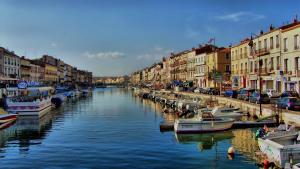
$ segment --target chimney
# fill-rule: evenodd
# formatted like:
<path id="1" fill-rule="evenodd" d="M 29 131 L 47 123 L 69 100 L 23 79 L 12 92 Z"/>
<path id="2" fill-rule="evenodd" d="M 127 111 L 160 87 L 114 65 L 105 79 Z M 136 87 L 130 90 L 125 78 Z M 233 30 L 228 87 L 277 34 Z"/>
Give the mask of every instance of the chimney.
<path id="1" fill-rule="evenodd" d="M 262 29 L 260 32 L 260 36 L 261 35 L 264 33 Z"/>
<path id="2" fill-rule="evenodd" d="M 193 51 L 196 49 L 193 47 L 192 50 Z"/>
<path id="3" fill-rule="evenodd" d="M 274 30 L 274 26 L 271 24 L 269 28 L 269 32 L 270 31 Z"/>
<path id="4" fill-rule="evenodd" d="M 298 21 L 298 19 L 297 14 L 294 19 L 294 23 L 297 23 Z"/>

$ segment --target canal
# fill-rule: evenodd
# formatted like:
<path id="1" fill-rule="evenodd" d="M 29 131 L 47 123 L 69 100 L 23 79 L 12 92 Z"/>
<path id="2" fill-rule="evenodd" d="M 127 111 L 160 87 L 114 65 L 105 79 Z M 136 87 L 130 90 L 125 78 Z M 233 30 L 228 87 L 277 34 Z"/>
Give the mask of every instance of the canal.
<path id="1" fill-rule="evenodd" d="M 104 89 L 95 89 L 92 97 L 67 103 L 62 107 L 52 111 L 40 119 L 31 117 L 21 118 L 12 126 L 4 130 L 0 131 L 0 162 L 1 168 L 148 168 L 241 168 L 245 169 L 252 168 L 258 168 L 253 160 L 254 154 L 258 147 L 254 137 L 253 131 L 248 129 L 242 130 L 234 130 L 220 133 L 196 135 L 175 135 L 174 132 L 160 132 L 159 125 L 164 119 L 172 119 L 173 117 L 162 115 L 160 106 L 149 101 L 134 97 L 131 91 L 126 89 L 110 88 Z M 237 152 L 233 159 L 227 157 L 227 150 L 230 146 L 234 146 Z"/>

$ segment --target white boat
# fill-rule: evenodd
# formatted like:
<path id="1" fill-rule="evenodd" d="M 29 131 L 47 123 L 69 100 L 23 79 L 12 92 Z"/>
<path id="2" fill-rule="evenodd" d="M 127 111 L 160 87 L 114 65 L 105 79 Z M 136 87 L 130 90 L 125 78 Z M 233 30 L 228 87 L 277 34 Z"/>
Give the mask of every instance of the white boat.
<path id="1" fill-rule="evenodd" d="M 293 161 L 293 163 L 298 162 L 300 162 L 300 139 L 299 134 L 298 132 L 294 132 L 290 131 L 292 132 L 285 132 L 283 133 L 281 132 L 277 134 L 271 134 L 267 136 L 262 138 L 258 138 L 258 142 L 259 148 L 263 153 L 267 155 L 269 162 L 273 162 L 277 165 L 282 168 L 286 165 L 285 164 L 291 162 L 289 161 Z"/>
<path id="2" fill-rule="evenodd" d="M 234 120 L 235 119 L 229 118 L 224 118 L 214 117 L 211 113 L 207 112 L 204 112 L 197 116 L 197 117 L 189 119 L 177 119 L 174 124 L 174 131 L 177 133 L 195 133 L 210 132 L 221 131 L 229 129 L 232 127 Z"/>
<path id="3" fill-rule="evenodd" d="M 51 91 L 54 89 L 50 87 L 29 87 L 25 89 L 11 88 L 7 88 L 8 92 L 13 90 L 18 92 L 15 93 L 19 93 L 15 96 L 13 96 L 6 98 L 6 110 L 11 113 L 16 113 L 20 115 L 32 115 L 41 117 L 42 116 L 50 110 L 52 105 L 51 102 Z"/>
<path id="4" fill-rule="evenodd" d="M 211 111 L 214 116 L 217 117 L 227 117 L 236 119 L 240 119 L 243 116 L 242 111 L 237 110 L 239 109 L 231 108 L 216 107 Z"/>
<path id="5" fill-rule="evenodd" d="M 209 109 L 205 108 L 204 109 L 200 109 L 199 108 L 198 113 L 202 114 L 200 113 L 204 112 L 210 112 L 214 115 L 212 116 L 219 117 L 226 117 L 230 118 L 239 119 L 243 116 L 242 111 L 241 111 L 237 108 L 221 107 L 214 107 L 216 108 Z"/>

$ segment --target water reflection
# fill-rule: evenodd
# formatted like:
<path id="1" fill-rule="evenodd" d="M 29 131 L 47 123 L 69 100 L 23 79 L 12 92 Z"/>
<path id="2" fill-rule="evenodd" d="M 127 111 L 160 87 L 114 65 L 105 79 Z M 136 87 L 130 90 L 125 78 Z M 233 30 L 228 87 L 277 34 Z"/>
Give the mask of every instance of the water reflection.
<path id="1" fill-rule="evenodd" d="M 176 140 L 180 143 L 186 144 L 191 143 L 198 143 L 198 147 L 200 151 L 209 150 L 218 142 L 233 138 L 234 136 L 232 132 L 233 131 L 225 131 L 223 132 L 212 133 L 196 134 L 175 134 Z"/>
<path id="2" fill-rule="evenodd" d="M 232 142 L 233 147 L 247 158 L 250 159 L 255 159 L 255 152 L 259 151 L 259 149 L 257 141 L 255 138 L 255 129 L 237 129 L 239 130 L 234 130 L 233 133 L 234 137 L 231 142 Z"/>

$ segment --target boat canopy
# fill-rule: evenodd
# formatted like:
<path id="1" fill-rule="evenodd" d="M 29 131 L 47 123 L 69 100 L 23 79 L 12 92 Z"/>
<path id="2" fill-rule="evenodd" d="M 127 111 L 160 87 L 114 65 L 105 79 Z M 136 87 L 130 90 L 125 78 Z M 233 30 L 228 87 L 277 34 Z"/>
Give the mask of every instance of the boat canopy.
<path id="1" fill-rule="evenodd" d="M 10 91 L 15 91 L 19 90 L 22 91 L 26 90 L 33 91 L 40 91 L 40 92 L 52 90 L 54 89 L 51 87 L 29 87 L 25 89 L 20 89 L 16 87 L 8 87 L 7 90 Z"/>

